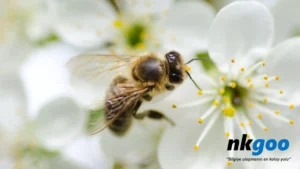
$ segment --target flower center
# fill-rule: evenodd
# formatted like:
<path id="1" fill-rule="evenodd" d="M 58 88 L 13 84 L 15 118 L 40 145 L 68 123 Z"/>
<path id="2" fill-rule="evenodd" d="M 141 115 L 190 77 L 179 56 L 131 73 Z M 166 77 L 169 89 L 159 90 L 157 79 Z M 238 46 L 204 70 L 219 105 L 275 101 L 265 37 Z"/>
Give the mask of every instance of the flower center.
<path id="1" fill-rule="evenodd" d="M 243 87 L 238 84 L 233 88 L 233 86 L 226 86 L 224 89 L 224 94 L 223 101 L 224 99 L 224 98 L 228 98 L 228 100 L 233 107 L 237 107 L 238 108 L 242 105 L 243 105 L 245 101 L 244 101 L 247 96 L 247 89 Z"/>
<path id="2" fill-rule="evenodd" d="M 144 48 L 145 39 L 146 33 L 146 27 L 139 23 L 136 23 L 132 25 L 131 26 L 124 30 L 124 34 L 126 41 L 127 45 L 132 48 Z"/>

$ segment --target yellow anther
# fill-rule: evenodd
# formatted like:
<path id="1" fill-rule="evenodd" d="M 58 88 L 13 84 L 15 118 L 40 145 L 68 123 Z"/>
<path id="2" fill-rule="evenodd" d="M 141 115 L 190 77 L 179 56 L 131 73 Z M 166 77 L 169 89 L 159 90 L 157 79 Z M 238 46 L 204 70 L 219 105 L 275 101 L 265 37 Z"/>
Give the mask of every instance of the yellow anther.
<path id="1" fill-rule="evenodd" d="M 250 137 L 250 135 L 248 133 L 247 136 L 248 140 Z"/>
<path id="2" fill-rule="evenodd" d="M 293 124 L 296 122 L 294 120 L 290 120 L 290 124 L 294 125 Z"/>
<path id="3" fill-rule="evenodd" d="M 230 60 L 232 61 L 230 62 L 235 63 L 235 59 L 234 58 Z"/>
<path id="4" fill-rule="evenodd" d="M 264 129 L 264 131 L 268 132 L 266 131 L 270 130 L 266 127 Z"/>
<path id="5" fill-rule="evenodd" d="M 225 135 L 227 136 L 225 137 L 230 137 L 230 133 L 228 132 L 227 131 Z"/>
<path id="6" fill-rule="evenodd" d="M 202 95 L 203 93 L 203 91 L 202 90 L 198 90 L 198 95 Z"/>
<path id="7" fill-rule="evenodd" d="M 280 94 L 283 94 L 283 90 L 281 88 L 279 91 Z"/>
<path id="8" fill-rule="evenodd" d="M 223 112 L 225 116 L 230 117 L 234 117 L 235 113 L 235 109 L 232 107 L 227 107 L 223 109 Z"/>
<path id="9" fill-rule="evenodd" d="M 254 105 L 253 103 L 249 103 L 248 105 L 251 109 L 252 107 L 253 109 Z"/>
<path id="10" fill-rule="evenodd" d="M 147 38 L 147 34 L 146 31 L 142 31 L 140 34 L 141 39 L 146 39 Z"/>
<path id="11" fill-rule="evenodd" d="M 225 75 L 224 77 L 223 75 L 221 78 L 222 81 L 225 81 L 226 79 Z"/>
<path id="12" fill-rule="evenodd" d="M 262 114 L 258 114 L 258 118 L 261 119 L 262 119 L 263 115 L 262 117 Z"/>
<path id="13" fill-rule="evenodd" d="M 266 62 L 263 61 L 262 64 L 263 68 L 266 64 Z"/>
<path id="14" fill-rule="evenodd" d="M 237 85 L 236 82 L 232 82 L 231 85 L 232 88 L 236 88 Z"/>
<path id="15" fill-rule="evenodd" d="M 186 71 L 190 71 L 191 69 L 191 67 L 187 66 L 185 66 Z"/>
<path id="16" fill-rule="evenodd" d="M 269 84 L 267 83 L 266 82 L 265 87 L 269 87 Z"/>
<path id="17" fill-rule="evenodd" d="M 137 44 L 134 46 L 138 49 L 144 49 L 145 48 L 145 44 L 141 42 Z"/>
<path id="18" fill-rule="evenodd" d="M 244 123 L 242 121 L 240 124 L 241 127 L 244 127 Z"/>
<path id="19" fill-rule="evenodd" d="M 248 86 L 251 88 L 255 87 L 254 86 L 254 84 L 252 83 Z"/>
<path id="20" fill-rule="evenodd" d="M 223 102 L 226 103 L 230 100 L 226 97 L 223 97 Z"/>
<path id="21" fill-rule="evenodd" d="M 248 121 L 248 125 L 252 125 L 252 121 Z"/>
<path id="22" fill-rule="evenodd" d="M 268 76 L 266 75 L 264 75 L 264 80 L 268 80 Z"/>
<path id="23" fill-rule="evenodd" d="M 245 70 L 245 68 L 243 67 L 240 69 L 243 73 Z"/>
<path id="24" fill-rule="evenodd" d="M 195 145 L 194 148 L 195 151 L 199 149 L 199 146 Z"/>
<path id="25" fill-rule="evenodd" d="M 279 76 L 275 76 L 275 80 L 278 81 L 280 79 Z"/>
<path id="26" fill-rule="evenodd" d="M 251 82 L 251 78 L 247 78 L 247 82 L 250 83 Z"/>
<path id="27" fill-rule="evenodd" d="M 228 161 L 227 164 L 228 166 L 232 165 L 232 161 Z"/>
<path id="28" fill-rule="evenodd" d="M 264 98 L 263 102 L 266 103 L 268 102 L 268 99 L 266 98 Z"/>
<path id="29" fill-rule="evenodd" d="M 203 123 L 204 120 L 201 118 L 199 118 L 198 121 L 198 123 Z"/>
<path id="30" fill-rule="evenodd" d="M 219 104 L 219 102 L 218 101 L 214 101 L 213 104 L 213 105 L 218 106 Z"/>
<path id="31" fill-rule="evenodd" d="M 294 109 L 294 104 L 290 104 L 289 107 L 290 109 Z"/>
<path id="32" fill-rule="evenodd" d="M 276 115 L 279 115 L 280 113 L 279 109 L 278 111 L 277 109 L 275 112 Z"/>
<path id="33" fill-rule="evenodd" d="M 224 89 L 220 89 L 220 91 L 219 91 L 222 96 L 225 92 L 225 90 Z"/>
<path id="34" fill-rule="evenodd" d="M 178 105 L 172 104 L 172 108 L 174 108 L 174 109 L 178 107 L 176 106 Z"/>
<path id="35" fill-rule="evenodd" d="M 119 19 L 116 19 L 118 20 L 115 20 L 113 24 L 115 26 L 113 27 L 119 28 L 123 26 L 123 22 Z"/>

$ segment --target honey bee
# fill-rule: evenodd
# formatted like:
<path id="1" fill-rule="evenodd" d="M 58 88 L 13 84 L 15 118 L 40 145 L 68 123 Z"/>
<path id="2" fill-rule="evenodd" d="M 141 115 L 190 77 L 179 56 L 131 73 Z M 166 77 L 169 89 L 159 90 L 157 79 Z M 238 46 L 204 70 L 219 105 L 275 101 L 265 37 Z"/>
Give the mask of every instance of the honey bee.
<path id="1" fill-rule="evenodd" d="M 155 110 L 151 110 L 137 113 L 140 107 L 144 101 L 151 101 L 154 96 L 167 90 L 171 91 L 175 89 L 175 86 L 181 84 L 187 75 L 190 77 L 198 89 L 200 89 L 198 85 L 197 85 L 186 70 L 186 65 L 178 52 L 174 51 L 171 51 L 165 54 L 164 58 L 160 58 L 157 54 L 151 53 L 137 57 L 114 55 L 80 55 L 70 60 L 67 65 L 73 75 L 81 77 L 88 80 L 101 79 L 105 76 L 111 76 L 118 73 L 112 81 L 107 92 L 102 108 L 104 115 L 96 120 L 91 122 L 91 126 L 89 132 L 91 134 L 95 134 L 108 127 L 112 132 L 118 136 L 121 136 L 125 134 L 131 126 L 133 117 L 136 119 L 143 119 L 146 117 L 153 119 L 164 119 L 174 124 L 171 120 L 162 113 Z M 127 74 L 121 69 L 128 68 L 129 70 Z M 187 63 L 188 65 L 192 60 Z"/>

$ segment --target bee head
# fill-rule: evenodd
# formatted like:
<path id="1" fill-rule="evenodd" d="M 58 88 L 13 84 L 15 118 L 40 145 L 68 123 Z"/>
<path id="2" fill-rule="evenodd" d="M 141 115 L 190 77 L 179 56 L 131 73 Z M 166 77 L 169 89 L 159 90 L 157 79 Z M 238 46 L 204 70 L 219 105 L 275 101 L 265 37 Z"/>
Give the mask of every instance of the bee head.
<path id="1" fill-rule="evenodd" d="M 168 69 L 169 75 L 168 73 L 169 78 L 169 82 L 175 84 L 179 84 L 183 82 L 184 78 L 184 66 L 181 66 L 184 64 L 180 54 L 178 52 L 174 51 L 170 51 L 165 55 L 168 65 L 169 71 Z"/>

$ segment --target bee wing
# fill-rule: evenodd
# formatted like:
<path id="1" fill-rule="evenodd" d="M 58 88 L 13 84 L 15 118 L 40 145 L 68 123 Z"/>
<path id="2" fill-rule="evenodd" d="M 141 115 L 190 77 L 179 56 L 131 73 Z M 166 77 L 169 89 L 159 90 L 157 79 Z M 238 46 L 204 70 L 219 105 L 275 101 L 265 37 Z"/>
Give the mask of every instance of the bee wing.
<path id="1" fill-rule="evenodd" d="M 122 69 L 126 67 L 132 60 L 132 59 L 136 57 L 124 55 L 114 55 L 92 54 L 84 54 L 75 57 L 70 60 L 66 65 L 73 77 L 74 77 L 92 82 L 94 82 L 105 77 L 111 77 L 118 72 L 122 72 Z"/>
<path id="2" fill-rule="evenodd" d="M 107 99 L 104 106 L 103 105 L 100 109 L 94 110 L 90 110 L 89 112 L 88 127 L 88 133 L 92 135 L 96 134 L 100 132 L 113 123 L 120 115 L 126 111 L 131 110 L 131 112 L 139 98 L 143 95 L 148 91 L 148 87 L 141 87 L 133 86 L 126 84 L 124 85 L 118 85 L 112 86 L 110 87 L 115 89 L 113 89 L 117 94 Z M 106 108 L 104 107 L 107 106 Z"/>

